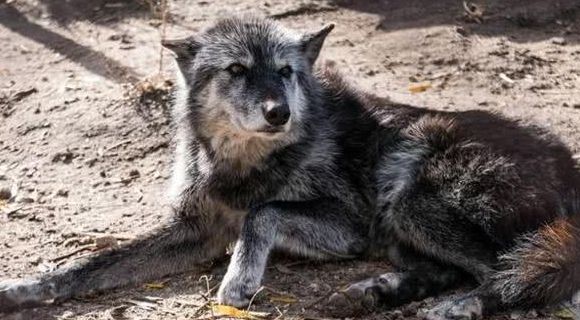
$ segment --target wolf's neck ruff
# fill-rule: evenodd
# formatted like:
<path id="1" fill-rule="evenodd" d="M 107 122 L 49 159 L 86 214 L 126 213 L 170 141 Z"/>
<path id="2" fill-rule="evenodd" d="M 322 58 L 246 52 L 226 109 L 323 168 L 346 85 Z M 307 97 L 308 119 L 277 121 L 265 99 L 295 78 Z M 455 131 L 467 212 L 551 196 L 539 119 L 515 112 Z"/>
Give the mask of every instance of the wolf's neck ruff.
<path id="1" fill-rule="evenodd" d="M 214 119 L 213 121 L 209 121 L 203 129 L 204 138 L 210 142 L 204 146 L 210 150 L 205 150 L 213 159 L 215 164 L 228 166 L 235 172 L 243 174 L 252 169 L 260 166 L 264 159 L 277 149 L 281 141 L 266 138 L 233 129 L 229 120 L 223 119 Z"/>
<path id="2" fill-rule="evenodd" d="M 281 148 L 288 146 L 297 141 L 304 133 L 302 129 L 298 125 L 289 132 L 282 134 L 257 133 L 241 130 L 233 125 L 229 115 L 224 111 L 214 107 L 211 111 L 203 112 L 197 116 L 199 120 L 194 130 L 195 130 L 204 152 L 211 160 L 216 170 L 224 169 L 243 176 L 253 169 L 260 169 L 268 157 Z"/>

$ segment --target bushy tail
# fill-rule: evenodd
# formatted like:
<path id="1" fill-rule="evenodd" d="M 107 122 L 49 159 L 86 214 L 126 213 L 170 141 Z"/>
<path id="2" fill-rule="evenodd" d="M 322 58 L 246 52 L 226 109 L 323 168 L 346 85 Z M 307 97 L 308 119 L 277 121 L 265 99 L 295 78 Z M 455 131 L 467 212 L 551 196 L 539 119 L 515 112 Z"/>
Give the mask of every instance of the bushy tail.
<path id="1" fill-rule="evenodd" d="M 495 276 L 493 283 L 493 288 L 500 296 L 504 305 L 509 306 L 527 307 L 552 304 L 571 298 L 576 291 L 580 290 L 580 212 L 576 212 L 573 216 L 556 219 L 551 223 L 540 228 L 535 233 L 520 239 L 514 249 L 500 257 L 501 269 Z"/>

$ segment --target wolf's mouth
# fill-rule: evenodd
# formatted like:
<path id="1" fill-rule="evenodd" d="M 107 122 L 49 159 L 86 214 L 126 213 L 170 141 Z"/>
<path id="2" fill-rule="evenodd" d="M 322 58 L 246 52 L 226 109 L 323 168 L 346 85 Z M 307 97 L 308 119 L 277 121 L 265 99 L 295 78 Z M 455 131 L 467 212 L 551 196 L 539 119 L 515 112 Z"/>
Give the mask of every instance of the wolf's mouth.
<path id="1" fill-rule="evenodd" d="M 272 134 L 279 133 L 284 131 L 282 127 L 264 127 L 266 128 L 262 128 L 258 130 L 257 131 L 257 132 L 264 133 L 268 133 Z"/>

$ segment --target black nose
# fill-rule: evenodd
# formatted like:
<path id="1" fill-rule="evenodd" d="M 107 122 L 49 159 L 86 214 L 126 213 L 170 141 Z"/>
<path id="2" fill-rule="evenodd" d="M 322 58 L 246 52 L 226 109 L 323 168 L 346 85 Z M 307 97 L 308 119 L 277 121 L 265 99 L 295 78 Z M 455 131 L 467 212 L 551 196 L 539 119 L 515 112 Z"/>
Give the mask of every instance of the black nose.
<path id="1" fill-rule="evenodd" d="M 288 122 L 290 115 L 290 111 L 288 105 L 285 103 L 278 103 L 274 104 L 267 104 L 263 109 L 263 113 L 264 117 L 269 124 L 273 126 L 280 126 L 285 124 Z"/>

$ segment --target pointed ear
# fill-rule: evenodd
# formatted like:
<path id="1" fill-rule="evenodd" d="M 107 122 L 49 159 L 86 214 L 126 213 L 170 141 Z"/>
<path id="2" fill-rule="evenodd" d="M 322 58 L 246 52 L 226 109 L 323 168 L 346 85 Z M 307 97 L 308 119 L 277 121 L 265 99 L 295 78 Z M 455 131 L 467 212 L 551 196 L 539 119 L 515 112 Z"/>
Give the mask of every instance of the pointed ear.
<path id="1" fill-rule="evenodd" d="M 195 55 L 198 51 L 201 46 L 194 36 L 183 39 L 173 40 L 162 40 L 161 44 L 165 48 L 171 51 L 175 54 L 178 61 L 182 61 L 191 60 Z"/>
<path id="2" fill-rule="evenodd" d="M 333 24 L 328 24 L 320 30 L 313 33 L 309 33 L 304 35 L 301 40 L 302 44 L 302 49 L 304 53 L 312 66 L 319 55 L 319 54 L 325 39 L 328 34 L 334 29 L 335 25 Z"/>

